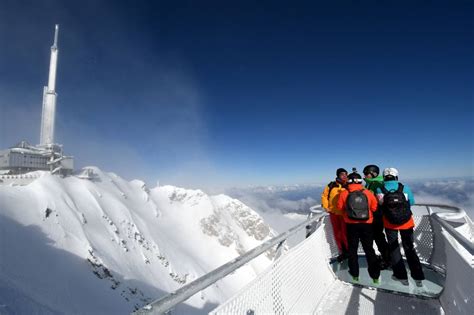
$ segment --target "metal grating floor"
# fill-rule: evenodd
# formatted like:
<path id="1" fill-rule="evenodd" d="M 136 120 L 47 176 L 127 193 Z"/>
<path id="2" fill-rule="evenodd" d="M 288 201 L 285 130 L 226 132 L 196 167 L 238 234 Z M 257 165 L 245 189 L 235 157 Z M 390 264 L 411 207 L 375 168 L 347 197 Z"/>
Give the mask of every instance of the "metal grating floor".
<path id="1" fill-rule="evenodd" d="M 445 314 L 438 300 L 439 299 L 427 298 L 424 299 L 386 292 L 370 288 L 365 288 L 340 281 L 336 281 L 325 297 L 314 311 L 313 314 L 342 314 L 346 315 L 367 314 L 401 314 L 405 315 L 414 314 Z"/>
<path id="2" fill-rule="evenodd" d="M 365 287 L 372 287 L 398 293 L 410 295 L 415 295 L 421 297 L 435 298 L 439 296 L 444 286 L 444 276 L 423 264 L 423 269 L 425 276 L 422 287 L 417 287 L 413 279 L 408 275 L 409 284 L 408 286 L 392 279 L 392 270 L 390 269 L 381 271 L 380 281 L 380 285 L 374 285 L 371 278 L 369 277 L 367 269 L 367 262 L 365 256 L 359 256 L 359 264 L 360 268 L 358 285 Z M 348 272 L 348 264 L 346 259 L 343 263 L 334 262 L 331 264 L 333 272 L 341 280 L 349 283 L 353 283 L 352 278 Z M 408 274 L 409 272 L 408 266 L 405 260 Z"/>
<path id="3" fill-rule="evenodd" d="M 380 285 L 374 285 L 367 271 L 367 264 L 365 256 L 359 256 L 359 261 L 360 271 L 359 282 L 354 284 L 351 277 L 348 272 L 348 265 L 347 260 L 342 263 L 335 262 L 331 263 L 332 269 L 339 281 L 336 281 L 313 313 L 316 314 L 343 314 L 347 315 L 356 314 L 445 314 L 437 298 L 440 294 L 444 285 L 444 276 L 423 264 L 426 280 L 423 281 L 423 287 L 417 287 L 414 281 L 409 276 L 409 285 L 407 286 L 397 281 L 391 280 L 392 270 L 381 270 Z"/>

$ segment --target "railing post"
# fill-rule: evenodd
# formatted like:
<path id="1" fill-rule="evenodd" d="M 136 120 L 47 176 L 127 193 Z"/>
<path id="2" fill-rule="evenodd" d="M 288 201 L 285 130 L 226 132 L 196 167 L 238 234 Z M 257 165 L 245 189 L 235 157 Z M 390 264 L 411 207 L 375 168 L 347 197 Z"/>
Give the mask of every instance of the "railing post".
<path id="1" fill-rule="evenodd" d="M 280 242 L 277 246 L 275 256 L 273 260 L 274 261 L 275 261 L 282 255 L 283 251 L 283 246 L 286 240 L 284 240 Z"/>

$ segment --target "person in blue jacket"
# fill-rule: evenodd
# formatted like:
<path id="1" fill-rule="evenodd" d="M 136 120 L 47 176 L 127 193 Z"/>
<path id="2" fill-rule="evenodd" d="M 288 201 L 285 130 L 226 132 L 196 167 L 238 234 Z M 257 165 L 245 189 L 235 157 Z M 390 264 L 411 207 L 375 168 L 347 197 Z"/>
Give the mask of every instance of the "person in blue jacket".
<path id="1" fill-rule="evenodd" d="M 394 168 L 386 168 L 383 173 L 384 179 L 384 187 L 377 188 L 377 196 L 383 212 L 383 221 L 389 247 L 394 280 L 401 281 L 404 285 L 408 285 L 408 280 L 407 273 L 400 251 L 398 239 L 398 233 L 400 233 L 403 248 L 404 248 L 406 259 L 410 269 L 411 276 L 415 281 L 418 286 L 423 285 L 421 281 L 425 279 L 421 264 L 418 256 L 414 248 L 414 239 L 413 235 L 415 226 L 413 217 L 410 207 L 416 203 L 412 192 L 408 186 L 400 184 L 398 180 L 398 170 Z"/>

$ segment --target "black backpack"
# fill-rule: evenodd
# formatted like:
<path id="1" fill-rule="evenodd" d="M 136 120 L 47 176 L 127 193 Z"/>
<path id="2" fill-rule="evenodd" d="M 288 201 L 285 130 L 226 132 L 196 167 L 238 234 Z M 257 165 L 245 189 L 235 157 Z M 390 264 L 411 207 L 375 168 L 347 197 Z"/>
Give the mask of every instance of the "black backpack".
<path id="1" fill-rule="evenodd" d="M 331 182 L 327 185 L 329 189 L 328 190 L 328 203 L 330 199 L 330 194 L 333 188 L 339 187 L 339 184 L 335 181 L 333 181 Z"/>
<path id="2" fill-rule="evenodd" d="M 411 218 L 412 214 L 409 203 L 403 192 L 404 187 L 400 182 L 398 188 L 399 189 L 388 191 L 384 186 L 380 187 L 384 195 L 383 198 L 382 208 L 383 214 L 387 219 L 390 223 L 398 225 L 405 223 Z"/>
<path id="3" fill-rule="evenodd" d="M 363 190 L 355 190 L 357 191 L 350 192 L 347 197 L 346 204 L 346 212 L 349 218 L 353 220 L 365 221 L 369 219 L 369 208 L 368 199 Z"/>

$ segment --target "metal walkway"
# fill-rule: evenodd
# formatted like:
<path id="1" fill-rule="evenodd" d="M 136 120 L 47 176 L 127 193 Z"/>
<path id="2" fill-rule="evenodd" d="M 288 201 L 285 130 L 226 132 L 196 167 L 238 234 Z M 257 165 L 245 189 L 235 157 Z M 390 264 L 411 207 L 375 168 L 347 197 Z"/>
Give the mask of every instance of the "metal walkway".
<path id="1" fill-rule="evenodd" d="M 438 299 L 423 299 L 390 293 L 368 288 L 359 287 L 340 281 L 336 281 L 329 292 L 328 292 L 324 301 L 319 304 L 313 314 L 343 314 L 347 315 L 366 314 L 401 314 L 405 315 L 410 314 L 445 314 Z"/>
<path id="2" fill-rule="evenodd" d="M 360 279 L 358 284 L 352 284 L 347 269 L 347 263 L 330 263 L 338 253 L 328 216 L 321 212 L 314 212 L 308 220 L 194 281 L 174 292 L 155 301 L 135 312 L 137 314 L 180 314 L 177 305 L 221 279 L 254 258 L 275 246 L 281 247 L 284 241 L 306 226 L 307 238 L 289 251 L 276 258 L 273 264 L 239 292 L 213 310 L 210 314 L 357 314 L 474 314 L 474 291 L 471 286 L 474 281 L 474 246 L 471 240 L 460 234 L 455 228 L 462 226 L 472 233 L 472 223 L 463 210 L 452 206 L 423 204 L 412 207 L 415 219 L 414 237 L 416 250 L 425 269 L 425 278 L 422 287 L 417 287 L 411 279 L 408 287 L 391 279 L 391 270 L 384 270 L 381 275 L 381 283 L 374 287 L 366 269 L 366 261 L 361 248 L 359 248 Z"/>
<path id="3" fill-rule="evenodd" d="M 371 278 L 369 277 L 367 269 L 367 262 L 365 256 L 360 255 L 359 258 L 359 267 L 360 271 L 359 276 L 359 281 L 355 284 L 348 272 L 348 264 L 347 260 L 341 263 L 335 262 L 331 263 L 332 269 L 335 274 L 338 278 L 340 280 L 353 285 L 381 290 L 384 290 L 390 293 L 397 293 L 425 298 L 436 298 L 440 295 L 445 283 L 445 276 L 441 273 L 431 268 L 427 264 L 422 264 L 424 274 L 426 279 L 422 282 L 422 286 L 418 287 L 412 278 L 408 276 L 408 285 L 405 285 L 398 281 L 395 281 L 391 278 L 392 274 L 392 269 L 382 270 L 380 276 L 380 282 L 378 285 L 374 285 Z M 407 262 L 405 260 L 405 266 L 408 266 Z"/>

